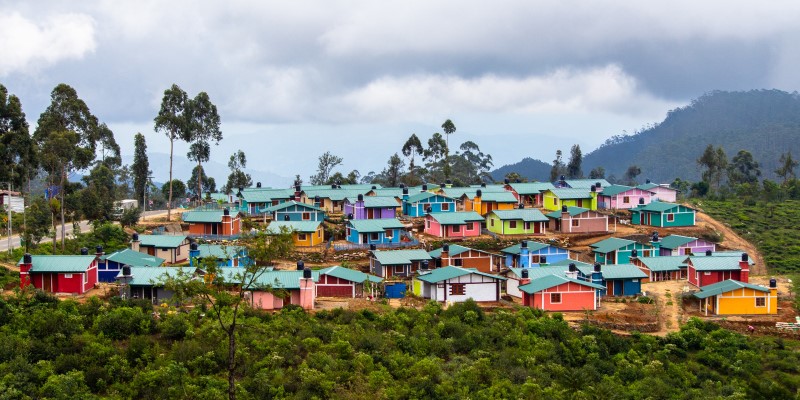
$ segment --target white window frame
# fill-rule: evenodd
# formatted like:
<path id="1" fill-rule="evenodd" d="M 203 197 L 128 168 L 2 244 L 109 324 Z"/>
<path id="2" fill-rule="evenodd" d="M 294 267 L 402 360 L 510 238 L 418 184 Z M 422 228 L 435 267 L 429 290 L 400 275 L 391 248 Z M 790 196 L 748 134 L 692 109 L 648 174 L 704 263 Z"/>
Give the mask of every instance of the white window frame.
<path id="1" fill-rule="evenodd" d="M 64 278 L 66 279 L 70 279 L 73 278 L 73 274 L 71 273 L 67 273 L 69 274 L 64 274 Z"/>
<path id="2" fill-rule="evenodd" d="M 450 209 L 450 204 L 445 202 L 446 203 L 441 203 L 441 211 L 449 211 Z"/>

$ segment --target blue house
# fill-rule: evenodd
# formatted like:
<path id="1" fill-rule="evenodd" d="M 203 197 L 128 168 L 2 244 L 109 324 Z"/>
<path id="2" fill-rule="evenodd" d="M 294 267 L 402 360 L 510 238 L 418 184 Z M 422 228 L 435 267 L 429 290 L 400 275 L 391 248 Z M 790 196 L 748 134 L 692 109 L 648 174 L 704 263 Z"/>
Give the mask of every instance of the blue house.
<path id="1" fill-rule="evenodd" d="M 427 191 L 408 196 L 409 197 L 403 199 L 403 214 L 413 217 L 422 217 L 429 213 L 456 212 L 456 203 L 455 199 L 449 197 L 441 194 L 435 194 Z"/>
<path id="2" fill-rule="evenodd" d="M 117 276 L 121 271 L 123 266 L 136 267 L 159 267 L 164 263 L 164 259 L 136 251 L 129 249 L 125 249 L 106 255 L 100 257 L 98 263 L 98 282 L 115 282 Z"/>
<path id="3" fill-rule="evenodd" d="M 289 201 L 295 193 L 292 189 L 274 189 L 248 188 L 237 192 L 237 196 L 240 202 L 240 209 L 251 215 L 263 215 L 265 208 Z"/>
<path id="4" fill-rule="evenodd" d="M 576 267 L 578 271 L 578 278 L 585 281 L 601 285 L 606 288 L 600 292 L 602 295 L 611 296 L 630 296 L 642 294 L 641 288 L 642 280 L 649 277 L 636 266 L 632 264 L 617 264 L 603 265 L 596 263 L 592 266 L 584 264 L 580 265 L 576 263 Z"/>
<path id="5" fill-rule="evenodd" d="M 240 246 L 229 246 L 206 244 L 202 244 L 192 243 L 190 246 L 189 259 L 191 267 L 200 267 L 200 259 L 209 258 L 214 258 L 217 262 L 217 266 L 224 267 L 229 267 L 248 266 L 252 260 L 248 256 L 246 247 Z"/>
<path id="6" fill-rule="evenodd" d="M 352 243 L 361 244 L 383 244 L 400 243 L 401 237 L 404 233 L 405 226 L 400 221 L 395 218 L 377 219 L 349 220 L 346 226 L 346 240 Z"/>
<path id="7" fill-rule="evenodd" d="M 268 207 L 262 210 L 263 212 L 269 214 L 273 221 L 324 221 L 326 217 L 325 211 L 318 207 L 304 203 L 299 202 L 292 200 Z"/>
<path id="8" fill-rule="evenodd" d="M 533 241 L 522 241 L 520 244 L 514 245 L 501 250 L 501 253 L 505 255 L 505 266 L 512 267 L 526 268 L 538 266 L 541 264 L 552 264 L 569 258 L 569 250 L 547 244 Z"/>
<path id="9" fill-rule="evenodd" d="M 590 245 L 594 254 L 595 262 L 603 264 L 628 264 L 635 249 L 638 257 L 647 257 L 658 256 L 658 249 L 648 244 L 645 244 L 630 240 L 612 237 Z"/>

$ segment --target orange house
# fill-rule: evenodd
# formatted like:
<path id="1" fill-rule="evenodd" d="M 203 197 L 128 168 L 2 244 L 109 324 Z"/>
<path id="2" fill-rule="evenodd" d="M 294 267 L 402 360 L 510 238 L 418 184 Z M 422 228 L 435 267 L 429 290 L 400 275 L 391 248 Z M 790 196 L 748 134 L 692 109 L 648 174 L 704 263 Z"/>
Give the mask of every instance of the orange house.
<path id="1" fill-rule="evenodd" d="M 463 203 L 465 211 L 474 211 L 484 217 L 490 212 L 494 210 L 511 210 L 517 207 L 518 201 L 512 192 L 507 191 L 497 192 L 490 192 L 484 193 L 480 189 L 475 192 L 475 197 L 471 198 L 466 193 L 460 197 Z"/>
<path id="2" fill-rule="evenodd" d="M 241 212 L 231 216 L 228 208 L 221 210 L 199 210 L 189 211 L 182 214 L 183 221 L 189 224 L 189 236 L 194 237 L 204 237 L 208 236 L 217 237 L 225 237 L 232 238 L 238 236 L 241 232 L 242 221 L 241 216 Z"/>
<path id="3" fill-rule="evenodd" d="M 266 234 L 278 234 L 284 231 L 292 232 L 294 240 L 295 246 L 300 247 L 312 247 L 324 243 L 324 225 L 319 221 L 272 221 L 266 229 Z"/>

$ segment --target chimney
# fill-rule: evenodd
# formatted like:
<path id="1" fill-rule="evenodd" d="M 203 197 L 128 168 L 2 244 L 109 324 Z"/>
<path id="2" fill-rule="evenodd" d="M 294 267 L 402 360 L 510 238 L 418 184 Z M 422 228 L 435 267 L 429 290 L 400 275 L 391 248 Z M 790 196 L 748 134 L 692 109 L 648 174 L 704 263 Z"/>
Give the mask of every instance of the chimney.
<path id="1" fill-rule="evenodd" d="M 657 231 L 653 231 L 651 239 L 651 244 L 656 250 L 655 254 L 653 255 L 656 256 L 661 255 L 659 250 L 661 245 L 659 235 Z"/>
<path id="2" fill-rule="evenodd" d="M 377 186 L 373 185 L 372 187 L 371 185 L 371 190 L 376 190 L 377 188 Z"/>
<path id="3" fill-rule="evenodd" d="M 445 267 L 450 265 L 449 249 L 449 244 L 444 244 L 442 248 L 441 255 L 441 263 L 442 267 Z"/>
<path id="4" fill-rule="evenodd" d="M 314 308 L 315 294 L 315 284 L 312 277 L 312 272 L 310 268 L 303 268 L 302 278 L 300 278 L 300 306 L 306 310 L 310 310 Z"/>
<path id="5" fill-rule="evenodd" d="M 376 245 L 374 244 L 370 244 L 369 248 L 371 252 L 372 251 L 375 251 L 376 249 Z"/>
<path id="6" fill-rule="evenodd" d="M 301 260 L 298 260 L 296 264 L 296 269 L 299 271 L 303 271 L 305 267 L 304 264 L 305 263 Z"/>
<path id="7" fill-rule="evenodd" d="M 29 274 L 30 269 L 31 271 L 32 265 L 32 257 L 29 253 L 25 253 L 22 262 L 19 266 L 20 270 L 20 288 L 23 289 L 27 286 L 31 284 L 31 280 Z"/>
<path id="8" fill-rule="evenodd" d="M 440 189 L 442 189 L 446 188 L 446 184 L 444 183 L 440 183 Z"/>
<path id="9" fill-rule="evenodd" d="M 602 186 L 601 182 L 597 181 L 595 184 L 596 189 L 600 190 L 598 189 L 602 188 Z"/>
<path id="10" fill-rule="evenodd" d="M 357 200 L 358 202 L 362 202 L 364 201 L 364 197 L 363 194 L 358 194 L 357 196 Z"/>
<path id="11" fill-rule="evenodd" d="M 510 179 L 506 178 L 504 180 L 504 184 L 507 185 L 510 183 Z"/>
<path id="12" fill-rule="evenodd" d="M 198 243 L 193 240 L 190 242 L 189 259 L 191 268 L 192 267 L 196 267 L 198 266 L 194 264 L 198 261 L 196 259 L 199 257 L 200 253 Z"/>
<path id="13" fill-rule="evenodd" d="M 257 182 L 256 186 L 257 188 L 261 188 L 262 186 L 261 182 Z"/>
<path id="14" fill-rule="evenodd" d="M 594 185 L 593 184 L 590 188 L 590 192 L 595 193 L 597 190 L 596 186 Z"/>
<path id="15" fill-rule="evenodd" d="M 547 264 L 547 260 L 546 256 L 540 256 L 539 266 L 546 266 Z"/>
<path id="16" fill-rule="evenodd" d="M 777 281 L 774 277 L 769 280 L 769 290 L 770 296 L 768 302 L 768 313 L 777 313 L 777 303 L 778 299 L 777 292 Z"/>
<path id="17" fill-rule="evenodd" d="M 650 179 L 646 179 L 646 184 L 650 184 L 651 182 L 651 180 Z"/>
<path id="18" fill-rule="evenodd" d="M 630 258 L 632 259 L 636 259 L 638 256 L 638 251 L 635 247 L 634 249 L 632 249 Z"/>
<path id="19" fill-rule="evenodd" d="M 485 182 L 482 182 L 480 186 L 483 188 L 486 188 L 487 186 Z"/>
<path id="20" fill-rule="evenodd" d="M 407 187 L 403 187 L 402 190 L 402 196 L 401 196 L 403 201 L 404 201 L 408 200 L 409 196 L 409 191 Z"/>
<path id="21" fill-rule="evenodd" d="M 527 269 L 523 269 L 521 272 L 521 278 L 519 283 L 519 287 L 520 286 L 527 284 L 531 282 L 531 280 L 529 277 L 529 272 Z"/>
<path id="22" fill-rule="evenodd" d="M 572 233 L 572 217 L 569 213 L 568 206 L 562 204 L 561 211 L 561 232 L 568 233 Z"/>
<path id="23" fill-rule="evenodd" d="M 705 255 L 708 256 L 712 256 L 713 252 L 710 250 L 706 250 Z"/>
<path id="24" fill-rule="evenodd" d="M 131 246 L 131 250 L 139 252 L 140 247 L 139 233 L 133 233 L 132 235 Z"/>
<path id="25" fill-rule="evenodd" d="M 740 275 L 740 281 L 744 283 L 749 283 L 749 270 L 750 266 L 748 257 L 747 253 L 742 253 L 741 258 L 739 265 L 741 270 Z"/>
<path id="26" fill-rule="evenodd" d="M 103 246 L 99 245 L 97 245 L 96 248 L 96 258 L 99 260 L 104 254 Z"/>
<path id="27" fill-rule="evenodd" d="M 776 278 L 772 277 L 769 282 L 769 288 L 772 289 L 777 289 L 777 282 Z"/>
<path id="28" fill-rule="evenodd" d="M 602 267 L 600 263 L 595 263 L 593 269 L 593 271 L 591 277 L 591 282 L 600 285 L 602 285 Z"/>
<path id="29" fill-rule="evenodd" d="M 292 201 L 296 201 L 296 196 L 295 194 L 291 194 L 290 196 L 289 194 L 289 199 L 287 200 Z"/>
<path id="30" fill-rule="evenodd" d="M 519 203 L 517 208 L 520 209 L 524 209 L 525 207 L 523 203 Z"/>
<path id="31" fill-rule="evenodd" d="M 317 194 L 314 198 L 314 205 L 315 207 L 319 207 L 320 205 L 320 196 L 318 195 Z"/>
<path id="32" fill-rule="evenodd" d="M 84 247 L 83 246 L 80 250 L 80 255 L 88 255 L 88 248 Z"/>
<path id="33" fill-rule="evenodd" d="M 421 188 L 421 192 L 426 192 L 428 190 L 428 186 L 427 184 L 423 184 Z"/>
<path id="34" fill-rule="evenodd" d="M 577 267 L 575 263 L 570 263 L 568 267 L 569 268 L 565 275 L 567 278 L 576 279 L 578 278 L 578 271 Z"/>
<path id="35" fill-rule="evenodd" d="M 530 268 L 530 257 L 529 250 L 527 245 L 527 241 L 522 240 L 520 244 L 520 267 L 523 268 Z"/>
<path id="36" fill-rule="evenodd" d="M 428 270 L 430 269 L 430 265 L 429 260 L 424 260 L 421 262 L 421 266 L 420 269 L 424 270 Z"/>
<path id="37" fill-rule="evenodd" d="M 229 208 L 225 208 L 223 211 L 223 217 L 228 216 L 226 217 L 230 217 L 230 212 Z M 224 218 L 223 219 L 224 221 Z"/>

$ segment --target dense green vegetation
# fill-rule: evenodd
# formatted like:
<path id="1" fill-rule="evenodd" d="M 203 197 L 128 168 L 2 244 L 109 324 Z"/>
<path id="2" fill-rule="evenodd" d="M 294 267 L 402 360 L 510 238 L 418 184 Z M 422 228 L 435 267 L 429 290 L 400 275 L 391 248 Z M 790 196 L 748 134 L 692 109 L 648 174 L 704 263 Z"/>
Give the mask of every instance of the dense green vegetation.
<path id="1" fill-rule="evenodd" d="M 697 320 L 690 321 L 681 330 L 662 339 L 644 335 L 622 337 L 589 326 L 574 332 L 557 314 L 549 318 L 529 309 L 513 312 L 485 313 L 472 302 L 444 309 L 431 303 L 422 310 L 406 309 L 385 312 L 333 310 L 310 314 L 293 307 L 274 314 L 246 311 L 237 352 L 238 397 L 257 399 L 282 398 L 435 398 L 439 399 L 568 398 L 664 399 L 669 398 L 792 398 L 800 387 L 800 365 L 797 342 L 765 337 L 749 338 Z M 39 294 L 17 295 L 0 301 L 0 397 L 17 399 L 38 398 L 69 399 L 113 398 L 164 399 L 217 399 L 226 397 L 225 361 L 227 348 L 218 324 L 198 309 L 186 313 L 157 310 L 155 314 L 148 303 L 114 301 L 107 305 L 94 298 L 83 304 Z"/>
<path id="2" fill-rule="evenodd" d="M 755 202 L 735 198 L 723 201 L 719 200 L 704 200 L 699 203 L 703 210 L 714 218 L 728 224 L 741 236 L 756 245 L 765 260 L 768 268 L 777 272 L 783 273 L 800 271 L 800 232 L 797 228 L 800 224 L 800 200 L 788 200 L 781 202 Z"/>

